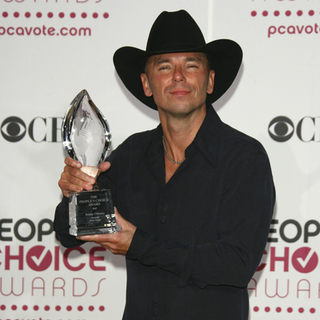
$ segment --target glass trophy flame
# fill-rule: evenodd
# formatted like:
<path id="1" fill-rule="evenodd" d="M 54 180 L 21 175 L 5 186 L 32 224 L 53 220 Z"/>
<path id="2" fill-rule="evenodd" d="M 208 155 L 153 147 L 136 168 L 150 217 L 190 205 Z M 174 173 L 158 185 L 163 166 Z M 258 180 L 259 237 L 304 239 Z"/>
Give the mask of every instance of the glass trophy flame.
<path id="1" fill-rule="evenodd" d="M 61 127 L 63 147 L 69 156 L 79 161 L 82 165 L 81 170 L 92 177 L 97 178 L 99 171 L 98 169 L 100 165 L 107 157 L 111 142 L 111 132 L 107 121 L 98 108 L 94 104 L 86 90 L 82 90 L 74 99 L 67 110 Z M 91 191 L 85 191 L 73 193 L 69 198 L 69 222 L 70 226 L 69 233 L 74 236 L 78 236 L 91 234 L 112 233 L 117 232 L 114 209 L 110 189 L 99 190 L 97 183 Z"/>

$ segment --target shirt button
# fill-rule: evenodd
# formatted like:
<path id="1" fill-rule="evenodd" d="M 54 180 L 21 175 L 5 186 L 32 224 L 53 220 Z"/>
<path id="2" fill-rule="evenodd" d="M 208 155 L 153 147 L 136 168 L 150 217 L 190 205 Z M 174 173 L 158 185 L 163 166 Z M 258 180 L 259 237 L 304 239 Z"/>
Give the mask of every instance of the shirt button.
<path id="1" fill-rule="evenodd" d="M 161 218 L 161 222 L 164 224 L 165 224 L 167 219 L 166 216 L 164 216 Z"/>
<path id="2" fill-rule="evenodd" d="M 164 211 L 166 212 L 168 208 L 168 203 L 165 203 L 164 206 Z"/>
<path id="3" fill-rule="evenodd" d="M 153 316 L 157 317 L 158 315 L 158 310 L 154 310 L 153 312 Z"/>
<path id="4" fill-rule="evenodd" d="M 153 297 L 153 301 L 154 303 L 158 303 L 159 300 L 158 295 L 154 295 Z"/>

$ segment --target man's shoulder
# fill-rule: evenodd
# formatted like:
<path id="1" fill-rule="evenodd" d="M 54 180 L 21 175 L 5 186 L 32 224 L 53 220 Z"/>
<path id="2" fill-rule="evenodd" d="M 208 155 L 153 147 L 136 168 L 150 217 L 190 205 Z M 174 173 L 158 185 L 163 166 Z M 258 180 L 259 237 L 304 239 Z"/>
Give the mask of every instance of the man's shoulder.
<path id="1" fill-rule="evenodd" d="M 153 138 L 157 129 L 157 128 L 154 129 L 141 132 L 135 133 L 131 135 L 127 138 L 124 140 L 122 144 L 126 145 L 135 144 L 140 144 L 144 145 L 145 143 L 149 143 Z"/>
<path id="2" fill-rule="evenodd" d="M 226 151 L 230 151 L 244 154 L 247 153 L 263 154 L 267 155 L 265 150 L 263 146 L 260 141 L 224 123 L 223 123 L 221 135 L 221 144 L 222 148 L 226 149 Z"/>
<path id="3" fill-rule="evenodd" d="M 126 138 L 113 152 L 113 156 L 117 155 L 122 157 L 126 157 L 134 153 L 136 157 L 137 156 L 142 153 L 145 153 L 146 151 L 152 143 L 152 141 L 155 139 L 157 128 L 151 130 L 135 133 Z"/>
<path id="4" fill-rule="evenodd" d="M 212 142 L 217 142 L 216 146 L 219 152 L 227 156 L 234 154 L 243 154 L 248 152 L 261 153 L 265 153 L 265 150 L 261 143 L 256 139 L 243 132 L 240 131 L 222 121 L 216 112 L 213 108 L 208 107 L 207 117 L 208 119 L 204 124 L 203 130 L 201 134 L 202 138 L 206 140 L 206 144 L 208 145 Z"/>

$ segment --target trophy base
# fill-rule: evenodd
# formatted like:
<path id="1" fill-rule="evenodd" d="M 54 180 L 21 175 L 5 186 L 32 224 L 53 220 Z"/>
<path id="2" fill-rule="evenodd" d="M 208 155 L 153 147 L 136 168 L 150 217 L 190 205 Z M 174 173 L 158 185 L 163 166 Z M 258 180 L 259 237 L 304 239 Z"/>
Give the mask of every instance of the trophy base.
<path id="1" fill-rule="evenodd" d="M 70 225 L 69 234 L 75 236 L 98 234 L 113 233 L 117 232 L 116 220 L 110 190 L 98 190 L 96 191 L 86 191 L 74 193 L 69 199 L 69 223 Z"/>
<path id="2" fill-rule="evenodd" d="M 112 227 L 108 227 L 104 226 L 100 228 L 97 228 L 87 229 L 79 230 L 78 228 L 77 233 L 75 236 L 94 235 L 95 234 L 104 234 L 115 233 L 118 231 L 116 226 Z"/>

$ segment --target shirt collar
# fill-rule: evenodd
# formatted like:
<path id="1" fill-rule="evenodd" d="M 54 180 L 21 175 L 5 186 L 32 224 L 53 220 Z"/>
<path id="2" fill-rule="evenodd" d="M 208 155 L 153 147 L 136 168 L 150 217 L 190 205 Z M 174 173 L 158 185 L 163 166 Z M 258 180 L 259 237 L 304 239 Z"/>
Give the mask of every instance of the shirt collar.
<path id="1" fill-rule="evenodd" d="M 186 151 L 186 155 L 189 153 L 188 149 L 194 146 L 203 154 L 212 165 L 215 165 L 217 160 L 219 139 L 221 131 L 222 122 L 216 112 L 213 108 L 211 104 L 207 104 L 207 113 L 205 118 L 192 144 L 188 147 Z"/>
<path id="2" fill-rule="evenodd" d="M 194 152 L 195 148 L 199 150 L 208 160 L 213 165 L 215 165 L 217 160 L 219 139 L 220 134 L 222 125 L 223 124 L 215 110 L 213 108 L 211 104 L 206 104 L 207 111 L 206 116 L 194 140 L 188 147 L 186 150 L 186 158 Z M 158 149 L 162 149 L 162 137 L 163 133 L 162 129 L 161 124 L 159 124 L 151 138 L 151 142 L 154 148 Z"/>

